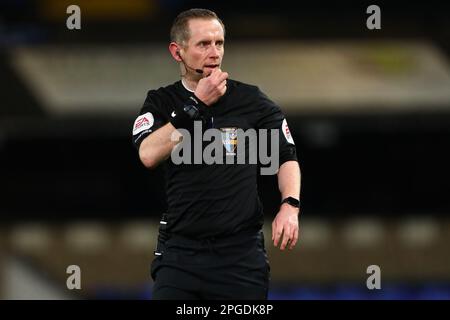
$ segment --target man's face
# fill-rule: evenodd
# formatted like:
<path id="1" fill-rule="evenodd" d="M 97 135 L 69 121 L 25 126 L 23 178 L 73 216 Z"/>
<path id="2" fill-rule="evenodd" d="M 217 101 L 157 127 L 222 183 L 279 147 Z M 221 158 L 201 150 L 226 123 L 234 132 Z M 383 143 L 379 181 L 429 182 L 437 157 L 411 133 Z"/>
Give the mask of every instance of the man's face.
<path id="1" fill-rule="evenodd" d="M 194 68 L 203 69 L 203 76 L 208 76 L 215 68 L 219 68 L 221 64 L 224 52 L 224 31 L 219 21 L 215 19 L 193 19 L 189 21 L 190 34 L 190 38 L 185 46 L 183 47 L 185 60 L 188 65 Z"/>

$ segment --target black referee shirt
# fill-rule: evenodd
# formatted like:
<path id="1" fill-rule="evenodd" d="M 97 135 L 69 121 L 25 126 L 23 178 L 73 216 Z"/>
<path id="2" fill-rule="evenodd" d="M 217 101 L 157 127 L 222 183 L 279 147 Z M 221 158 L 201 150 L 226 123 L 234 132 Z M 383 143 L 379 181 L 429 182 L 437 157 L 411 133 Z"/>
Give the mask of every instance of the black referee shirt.
<path id="1" fill-rule="evenodd" d="M 257 184 L 258 164 L 215 164 L 174 164 L 169 157 L 164 163 L 166 171 L 166 187 L 168 210 L 166 230 L 171 233 L 198 239 L 226 236 L 238 232 L 263 227 L 263 208 L 257 192 Z M 228 79 L 226 93 L 214 104 L 206 109 L 207 126 L 203 125 L 204 131 L 210 127 L 221 129 L 225 128 L 256 129 L 279 129 L 279 166 L 290 160 L 297 160 L 294 142 L 281 109 L 255 86 Z M 133 128 L 133 142 L 137 149 L 143 140 L 151 133 L 168 123 L 175 106 L 182 106 L 193 93 L 186 89 L 180 80 L 173 84 L 156 90 L 150 90 Z M 248 158 L 248 146 L 246 145 L 246 158 Z M 203 142 L 203 147 L 210 142 Z M 224 158 L 227 153 L 224 148 Z"/>

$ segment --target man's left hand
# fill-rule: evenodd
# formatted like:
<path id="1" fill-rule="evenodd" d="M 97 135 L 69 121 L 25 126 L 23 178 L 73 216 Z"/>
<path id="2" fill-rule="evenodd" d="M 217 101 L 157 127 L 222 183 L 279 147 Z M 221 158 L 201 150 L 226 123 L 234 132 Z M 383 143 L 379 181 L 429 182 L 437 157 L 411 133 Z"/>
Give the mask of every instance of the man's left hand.
<path id="1" fill-rule="evenodd" d="M 274 242 L 274 246 L 278 248 L 279 241 L 281 240 L 280 250 L 284 250 L 287 246 L 289 241 L 289 249 L 293 249 L 296 244 L 298 239 L 299 227 L 298 217 L 299 213 L 299 209 L 292 206 L 284 202 L 280 208 L 280 210 L 273 221 L 272 226 L 272 241 Z"/>

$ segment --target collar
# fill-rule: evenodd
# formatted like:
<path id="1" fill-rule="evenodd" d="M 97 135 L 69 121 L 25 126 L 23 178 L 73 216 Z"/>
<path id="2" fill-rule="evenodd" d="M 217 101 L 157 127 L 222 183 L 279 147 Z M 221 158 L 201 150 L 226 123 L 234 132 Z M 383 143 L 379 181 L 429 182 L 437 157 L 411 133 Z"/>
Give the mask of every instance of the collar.
<path id="1" fill-rule="evenodd" d="M 183 79 L 182 77 L 181 82 L 184 88 L 188 91 L 192 93 L 194 93 L 194 91 L 188 88 L 185 84 Z"/>

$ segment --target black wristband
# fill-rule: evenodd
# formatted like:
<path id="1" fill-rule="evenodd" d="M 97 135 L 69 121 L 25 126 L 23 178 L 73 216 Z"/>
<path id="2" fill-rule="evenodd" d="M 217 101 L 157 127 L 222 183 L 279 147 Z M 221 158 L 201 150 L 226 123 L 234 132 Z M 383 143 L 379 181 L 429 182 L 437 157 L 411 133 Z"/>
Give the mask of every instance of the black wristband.
<path id="1" fill-rule="evenodd" d="M 201 120 L 206 106 L 203 102 L 194 95 L 191 95 L 185 102 L 181 107 L 176 108 L 175 112 L 173 113 L 170 121 L 175 128 L 185 128 L 192 125 L 193 121 L 197 120 Z"/>
<path id="2" fill-rule="evenodd" d="M 290 197 L 290 196 L 282 200 L 281 204 L 286 203 L 287 203 L 292 206 L 298 208 L 300 208 L 300 200 L 293 197 Z"/>

